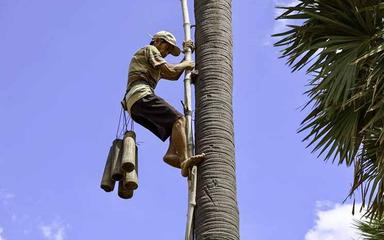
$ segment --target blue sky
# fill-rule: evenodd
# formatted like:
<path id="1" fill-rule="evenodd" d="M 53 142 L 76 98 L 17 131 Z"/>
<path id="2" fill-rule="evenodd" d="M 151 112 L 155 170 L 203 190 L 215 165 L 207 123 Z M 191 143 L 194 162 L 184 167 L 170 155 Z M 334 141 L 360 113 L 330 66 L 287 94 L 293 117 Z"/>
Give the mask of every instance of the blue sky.
<path id="1" fill-rule="evenodd" d="M 186 220 L 187 194 L 186 182 L 178 171 L 163 164 L 162 158 L 167 146 L 142 127 L 135 125 L 139 143 L 140 179 L 139 187 L 132 200 L 120 200 L 115 193 L 105 193 L 98 187 L 109 147 L 115 135 L 119 112 L 119 102 L 125 90 L 128 64 L 133 53 L 149 42 L 148 34 L 167 29 L 175 34 L 180 44 L 183 34 L 180 1 L 171 0 L 157 1 L 93 1 L 3 0 L 0 4 L 0 115 L 0 240 L 51 239 L 55 240 L 100 239 L 112 239 L 120 237 L 127 239 L 182 239 Z M 352 178 L 352 169 L 324 162 L 309 151 L 301 141 L 303 134 L 295 134 L 305 113 L 300 111 L 307 98 L 303 94 L 308 77 L 301 73 L 291 73 L 283 59 L 278 59 L 278 50 L 272 46 L 271 33 L 282 29 L 284 23 L 276 23 L 273 18 L 277 15 L 274 5 L 293 3 L 288 1 L 271 1 L 244 0 L 233 2 L 234 72 L 234 110 L 238 196 L 242 240 L 267 240 L 282 239 L 289 240 L 350 239 L 350 205 L 340 205 L 347 195 Z M 182 81 L 174 82 L 160 81 L 156 92 L 181 110 L 180 101 L 183 97 Z M 181 58 L 167 57 L 168 62 L 179 62 Z M 189 1 L 191 10 L 194 5 Z"/>

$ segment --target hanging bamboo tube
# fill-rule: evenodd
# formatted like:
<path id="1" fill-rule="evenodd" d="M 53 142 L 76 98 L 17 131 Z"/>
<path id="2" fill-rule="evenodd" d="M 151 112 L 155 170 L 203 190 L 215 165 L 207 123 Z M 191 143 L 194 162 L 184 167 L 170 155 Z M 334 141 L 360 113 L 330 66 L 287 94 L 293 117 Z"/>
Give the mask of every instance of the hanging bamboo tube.
<path id="1" fill-rule="evenodd" d="M 138 151 L 137 152 L 137 147 L 136 145 L 133 152 L 135 154 L 132 156 L 135 160 L 134 159 L 135 164 L 135 168 L 134 170 L 130 172 L 126 172 L 125 176 L 123 179 L 124 186 L 126 189 L 135 190 L 138 188 L 138 159 L 137 155 Z"/>
<path id="2" fill-rule="evenodd" d="M 112 160 L 113 152 L 114 149 L 113 146 L 111 146 L 109 152 L 107 160 L 105 166 L 100 186 L 105 192 L 109 192 L 113 191 L 115 185 L 115 181 L 112 180 L 111 175 Z"/>
<path id="3" fill-rule="evenodd" d="M 129 199 L 133 197 L 133 190 L 132 190 L 125 188 L 123 181 L 124 182 L 122 179 L 120 182 L 119 180 L 118 192 L 118 196 L 121 198 L 125 199 Z"/>
<path id="4" fill-rule="evenodd" d="M 135 147 L 135 166 L 137 177 L 138 175 L 138 167 L 139 169 L 138 162 L 138 148 L 136 144 Z"/>
<path id="5" fill-rule="evenodd" d="M 138 179 L 135 169 L 134 171 L 128 172 L 126 172 L 125 177 L 123 179 L 123 183 L 125 188 L 131 190 L 136 190 L 138 187 Z"/>
<path id="6" fill-rule="evenodd" d="M 113 148 L 114 148 L 112 160 L 111 174 L 111 178 L 115 181 L 120 181 L 123 177 L 123 172 L 121 166 L 122 149 L 123 141 L 120 139 L 115 139 L 113 142 Z"/>
<path id="7" fill-rule="evenodd" d="M 122 157 L 122 164 L 121 166 L 124 171 L 129 172 L 133 171 L 135 168 L 135 148 L 136 144 L 135 139 L 136 141 L 136 136 L 134 131 L 127 131 L 124 136 L 123 142 Z"/>

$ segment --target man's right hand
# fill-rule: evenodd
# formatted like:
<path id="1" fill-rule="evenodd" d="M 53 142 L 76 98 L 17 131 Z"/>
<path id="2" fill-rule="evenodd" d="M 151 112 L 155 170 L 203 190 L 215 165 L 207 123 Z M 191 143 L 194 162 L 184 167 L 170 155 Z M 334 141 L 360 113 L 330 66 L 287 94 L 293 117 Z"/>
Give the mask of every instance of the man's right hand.
<path id="1" fill-rule="evenodd" d="M 192 61 L 190 61 L 186 60 L 181 63 L 183 64 L 185 69 L 188 70 L 193 70 L 195 66 L 195 63 Z"/>

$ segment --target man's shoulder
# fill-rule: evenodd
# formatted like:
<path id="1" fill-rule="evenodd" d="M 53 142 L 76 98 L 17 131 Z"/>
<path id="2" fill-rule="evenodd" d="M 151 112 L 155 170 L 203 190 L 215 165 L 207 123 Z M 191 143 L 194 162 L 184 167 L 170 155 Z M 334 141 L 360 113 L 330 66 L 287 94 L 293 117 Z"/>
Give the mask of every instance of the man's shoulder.
<path id="1" fill-rule="evenodd" d="M 152 45 L 148 45 L 143 48 L 143 49 L 147 50 L 151 52 L 159 53 L 160 54 L 159 50 L 154 46 Z"/>
<path id="2" fill-rule="evenodd" d="M 154 55 L 160 54 L 159 50 L 154 46 L 152 45 L 147 45 L 139 49 L 135 52 L 134 57 L 139 58 L 143 57 L 147 58 Z"/>

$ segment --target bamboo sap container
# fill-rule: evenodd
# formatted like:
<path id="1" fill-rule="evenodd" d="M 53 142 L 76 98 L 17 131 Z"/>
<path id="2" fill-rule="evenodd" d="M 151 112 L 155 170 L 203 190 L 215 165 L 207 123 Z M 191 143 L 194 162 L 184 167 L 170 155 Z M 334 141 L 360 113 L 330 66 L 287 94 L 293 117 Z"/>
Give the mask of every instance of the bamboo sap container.
<path id="1" fill-rule="evenodd" d="M 136 148 L 136 136 L 134 131 L 127 131 L 124 135 L 123 141 L 122 158 L 122 166 L 121 164 L 122 169 L 128 173 L 133 171 L 134 170 L 135 170 L 136 161 L 135 157 L 136 153 L 135 154 Z"/>
<path id="2" fill-rule="evenodd" d="M 114 153 L 112 157 L 111 176 L 111 178 L 115 181 L 119 181 L 124 177 L 123 172 L 121 167 L 122 151 L 123 140 L 119 139 L 115 139 L 113 142 L 113 153 Z"/>
<path id="3" fill-rule="evenodd" d="M 105 192 L 110 192 L 114 190 L 115 182 L 116 181 L 112 180 L 111 176 L 112 158 L 114 153 L 113 152 L 114 149 L 112 144 L 112 146 L 110 148 L 107 160 L 105 166 L 100 186 Z"/>
<path id="4" fill-rule="evenodd" d="M 134 190 L 132 190 L 125 188 L 124 183 L 123 185 L 124 180 L 120 180 L 122 181 L 119 181 L 118 192 L 118 196 L 123 199 L 129 199 L 133 197 L 133 194 Z"/>
<path id="5" fill-rule="evenodd" d="M 138 187 L 138 159 L 137 155 L 138 151 L 137 150 L 137 146 L 135 146 L 134 149 L 134 154 L 135 168 L 134 170 L 130 172 L 126 172 L 125 176 L 123 179 L 123 183 L 125 188 L 127 189 L 136 190 Z"/>

